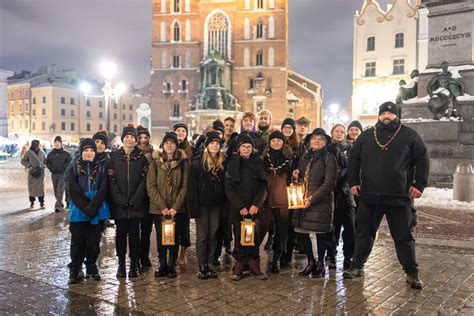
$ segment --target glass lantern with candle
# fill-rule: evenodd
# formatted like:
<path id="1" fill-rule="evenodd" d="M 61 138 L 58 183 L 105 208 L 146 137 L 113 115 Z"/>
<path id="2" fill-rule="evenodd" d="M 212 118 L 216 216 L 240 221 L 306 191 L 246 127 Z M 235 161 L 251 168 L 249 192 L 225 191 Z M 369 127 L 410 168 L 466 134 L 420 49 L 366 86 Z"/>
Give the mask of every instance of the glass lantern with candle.
<path id="1" fill-rule="evenodd" d="M 304 185 L 302 184 L 293 184 L 293 183 L 286 187 L 287 188 L 288 204 L 288 209 L 300 209 L 304 207 Z"/>
<path id="2" fill-rule="evenodd" d="M 241 235 L 240 244 L 243 246 L 255 246 L 255 222 L 251 219 L 243 218 L 245 219 L 241 221 Z"/>
<path id="3" fill-rule="evenodd" d="M 161 225 L 162 231 L 162 245 L 165 246 L 171 246 L 175 245 L 175 221 L 171 218 L 167 219 L 163 218 Z"/>

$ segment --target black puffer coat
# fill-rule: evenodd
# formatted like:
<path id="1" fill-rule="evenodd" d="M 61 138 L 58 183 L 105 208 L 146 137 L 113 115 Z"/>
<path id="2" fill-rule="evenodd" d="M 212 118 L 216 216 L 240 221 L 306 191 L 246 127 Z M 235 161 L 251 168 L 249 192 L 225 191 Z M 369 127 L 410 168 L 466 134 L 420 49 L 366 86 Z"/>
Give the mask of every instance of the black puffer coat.
<path id="1" fill-rule="evenodd" d="M 336 158 L 338 169 L 338 174 L 336 186 L 334 191 L 335 195 L 335 204 L 336 208 L 351 208 L 356 206 L 354 198 L 352 194 L 348 183 L 347 164 L 347 155 L 349 147 L 345 141 L 341 142 L 334 142 L 328 145 L 327 148 L 328 152 L 332 153 Z"/>
<path id="2" fill-rule="evenodd" d="M 333 201 L 333 191 L 336 185 L 337 173 L 337 165 L 336 158 L 324 148 L 317 151 L 310 151 L 302 156 L 298 164 L 299 176 L 305 179 L 305 198 L 309 198 L 311 202 L 310 208 L 305 209 L 293 210 L 292 223 L 295 228 L 321 233 L 331 232 L 333 228 L 334 202 Z"/>
<path id="3" fill-rule="evenodd" d="M 225 181 L 225 173 L 224 169 L 220 169 L 213 173 L 214 172 L 209 171 L 203 167 L 202 156 L 198 155 L 192 159 L 188 179 L 188 191 L 187 198 L 188 212 L 191 218 L 200 218 L 200 207 L 209 207 L 223 205 L 226 199 L 225 194 L 225 189 L 224 185 Z"/>
<path id="4" fill-rule="evenodd" d="M 227 167 L 225 181 L 225 193 L 230 202 L 230 220 L 233 225 L 238 225 L 242 218 L 239 211 L 244 207 L 248 210 L 253 205 L 259 208 L 259 212 L 263 210 L 263 205 L 267 195 L 267 188 L 268 184 L 264 174 L 262 157 L 258 154 L 254 153 L 248 158 L 241 158 L 239 154 L 235 153 L 230 158 Z M 258 213 L 254 218 L 255 220 L 258 216 Z"/>
<path id="5" fill-rule="evenodd" d="M 145 216 L 146 202 L 146 175 L 148 167 L 148 162 L 145 156 L 135 147 L 128 157 L 123 149 L 112 152 L 110 160 L 108 164 L 109 186 L 109 190 L 111 215 L 113 219 L 120 219 L 141 218 Z"/>

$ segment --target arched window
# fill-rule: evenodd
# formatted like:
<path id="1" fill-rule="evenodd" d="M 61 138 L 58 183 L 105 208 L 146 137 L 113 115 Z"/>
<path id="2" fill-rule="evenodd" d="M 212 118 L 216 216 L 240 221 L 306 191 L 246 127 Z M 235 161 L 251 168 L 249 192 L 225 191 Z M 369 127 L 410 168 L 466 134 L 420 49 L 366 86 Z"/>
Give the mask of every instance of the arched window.
<path id="1" fill-rule="evenodd" d="M 181 82 L 181 89 L 182 91 L 186 91 L 188 88 L 187 82 L 184 78 Z"/>
<path id="2" fill-rule="evenodd" d="M 180 57 L 176 51 L 175 54 L 173 56 L 173 68 L 180 68 Z"/>
<path id="3" fill-rule="evenodd" d="M 273 65 L 274 67 L 274 50 L 271 46 L 268 50 L 268 66 L 272 67 Z"/>
<path id="4" fill-rule="evenodd" d="M 256 38 L 259 39 L 263 38 L 263 21 L 260 19 L 257 24 L 256 29 Z"/>
<path id="5" fill-rule="evenodd" d="M 275 21 L 273 17 L 271 16 L 268 21 L 269 25 L 268 26 L 268 37 L 272 39 L 275 37 Z"/>
<path id="6" fill-rule="evenodd" d="M 185 12 L 190 12 L 191 10 L 191 0 L 185 0 Z"/>
<path id="7" fill-rule="evenodd" d="M 167 33 L 166 22 L 162 21 L 160 27 L 160 38 L 161 42 L 166 42 L 167 40 Z"/>
<path id="8" fill-rule="evenodd" d="M 404 46 L 404 33 L 397 33 L 395 36 L 395 48 L 403 48 Z"/>
<path id="9" fill-rule="evenodd" d="M 275 0 L 269 0 L 269 7 L 270 9 L 274 9 L 275 7 Z"/>
<path id="10" fill-rule="evenodd" d="M 245 18 L 244 25 L 244 39 L 250 39 L 250 20 L 247 18 Z"/>
<path id="11" fill-rule="evenodd" d="M 178 100 L 175 100 L 173 104 L 172 115 L 174 117 L 179 117 L 180 115 L 180 105 Z"/>
<path id="12" fill-rule="evenodd" d="M 173 40 L 176 41 L 180 41 L 180 26 L 178 22 L 175 22 L 173 28 Z"/>
<path id="13" fill-rule="evenodd" d="M 256 0 L 257 2 L 257 9 L 264 9 L 264 0 Z"/>
<path id="14" fill-rule="evenodd" d="M 245 0 L 245 10 L 250 10 L 250 0 Z"/>
<path id="15" fill-rule="evenodd" d="M 189 19 L 187 19 L 185 23 L 185 41 L 191 41 L 191 23 Z"/>
<path id="16" fill-rule="evenodd" d="M 249 67 L 250 65 L 250 52 L 248 48 L 245 48 L 244 51 L 244 67 Z"/>
<path id="17" fill-rule="evenodd" d="M 161 13 L 166 13 L 166 0 L 162 0 L 161 3 Z"/>
<path id="18" fill-rule="evenodd" d="M 263 53 L 262 51 L 258 51 L 256 55 L 256 66 L 263 66 Z"/>
<path id="19" fill-rule="evenodd" d="M 229 23 L 226 17 L 222 13 L 218 12 L 211 16 L 208 22 L 207 29 L 207 50 L 206 55 L 213 51 L 218 52 L 229 59 L 228 52 L 230 36 L 229 34 L 230 28 Z"/>

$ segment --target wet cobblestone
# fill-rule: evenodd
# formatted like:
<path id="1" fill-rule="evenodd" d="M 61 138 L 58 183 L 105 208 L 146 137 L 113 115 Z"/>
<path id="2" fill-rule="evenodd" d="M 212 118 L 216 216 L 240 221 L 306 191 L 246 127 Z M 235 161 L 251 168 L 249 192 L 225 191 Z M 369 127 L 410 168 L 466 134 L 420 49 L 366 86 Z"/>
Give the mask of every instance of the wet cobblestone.
<path id="1" fill-rule="evenodd" d="M 66 213 L 55 214 L 51 209 L 53 203 L 51 198 L 46 198 L 48 209 L 42 210 L 23 209 L 28 203 L 25 192 L 22 188 L 1 193 L 0 206 L 0 278 L 0 315 L 19 314 L 72 314 L 76 315 L 111 314 L 207 314 L 268 314 L 283 315 L 296 314 L 333 315 L 337 314 L 362 315 L 450 315 L 454 314 L 474 315 L 474 250 L 426 245 L 420 245 L 417 249 L 418 261 L 425 286 L 422 291 L 413 290 L 405 284 L 403 271 L 397 261 L 392 241 L 382 232 L 367 265 L 365 277 L 353 280 L 343 280 L 341 264 L 336 270 L 327 270 L 325 278 L 313 279 L 299 277 L 297 273 L 307 262 L 303 255 L 297 255 L 293 269 L 284 270 L 278 275 L 269 275 L 269 280 L 261 281 L 248 277 L 237 283 L 230 281 L 232 260 L 227 256 L 222 257 L 223 265 L 217 269 L 221 278 L 210 280 L 198 280 L 195 276 L 197 271 L 194 247 L 188 251 L 188 265 L 179 267 L 179 274 L 177 279 L 156 279 L 152 274 L 157 264 L 156 245 L 152 236 L 152 268 L 143 271 L 139 278 L 120 280 L 115 278 L 116 264 L 114 241 L 114 228 L 107 228 L 103 235 L 99 263 L 102 278 L 100 282 L 88 280 L 68 286 L 69 236 Z M 268 265 L 268 253 L 262 250 L 262 268 Z M 0 168 L 0 178 L 6 172 Z"/>

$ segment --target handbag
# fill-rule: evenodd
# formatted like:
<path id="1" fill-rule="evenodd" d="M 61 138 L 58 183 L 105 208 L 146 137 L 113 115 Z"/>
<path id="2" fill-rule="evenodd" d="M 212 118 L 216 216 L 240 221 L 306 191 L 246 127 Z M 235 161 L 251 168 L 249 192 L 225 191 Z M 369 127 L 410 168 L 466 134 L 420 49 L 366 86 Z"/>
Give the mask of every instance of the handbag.
<path id="1" fill-rule="evenodd" d="M 35 178 L 38 178 L 42 176 L 43 172 L 43 168 L 39 166 L 35 167 L 34 167 L 29 170 L 30 175 Z"/>

